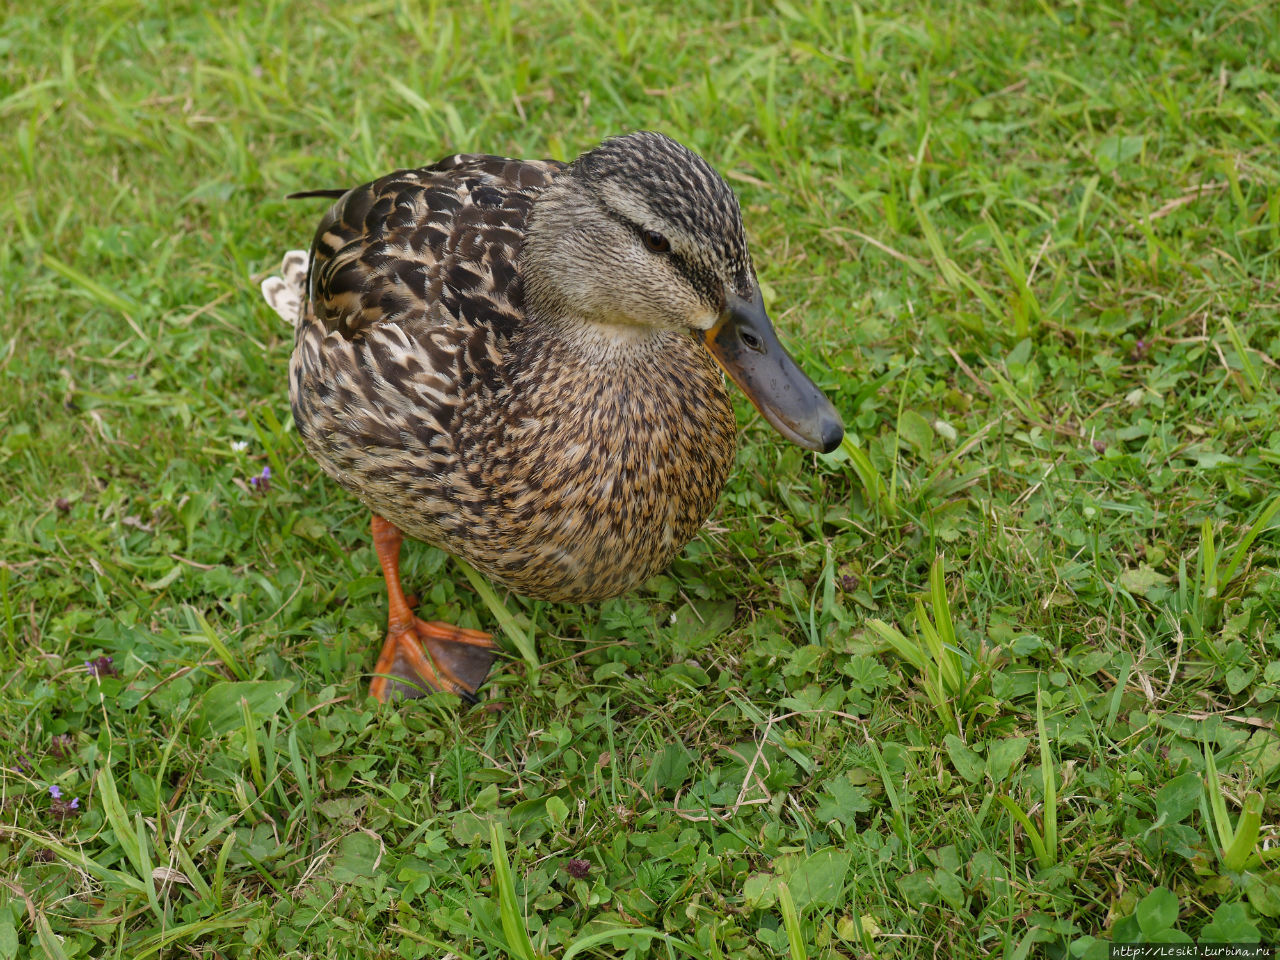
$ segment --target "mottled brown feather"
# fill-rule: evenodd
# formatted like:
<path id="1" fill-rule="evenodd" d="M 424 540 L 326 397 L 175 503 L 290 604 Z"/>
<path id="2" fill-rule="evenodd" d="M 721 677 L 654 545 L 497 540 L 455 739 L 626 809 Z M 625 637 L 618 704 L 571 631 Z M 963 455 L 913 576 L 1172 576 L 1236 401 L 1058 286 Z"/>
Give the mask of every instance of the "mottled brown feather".
<path id="1" fill-rule="evenodd" d="M 627 349 L 602 349 L 585 330 L 530 314 L 525 304 L 522 252 L 529 218 L 543 191 L 566 172 L 566 164 L 459 154 L 422 169 L 398 171 L 342 195 L 324 217 L 315 236 L 290 373 L 293 415 L 305 444 L 328 474 L 405 533 L 452 552 L 522 594 L 557 601 L 590 601 L 623 593 L 660 571 L 696 532 L 718 499 L 733 458 L 735 424 L 721 374 L 696 334 L 678 329 L 658 331 Z"/>

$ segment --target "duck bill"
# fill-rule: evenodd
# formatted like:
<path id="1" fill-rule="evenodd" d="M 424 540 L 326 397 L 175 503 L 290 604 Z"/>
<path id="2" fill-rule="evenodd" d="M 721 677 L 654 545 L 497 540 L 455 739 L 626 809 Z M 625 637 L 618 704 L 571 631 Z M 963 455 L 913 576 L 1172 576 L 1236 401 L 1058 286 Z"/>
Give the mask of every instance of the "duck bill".
<path id="1" fill-rule="evenodd" d="M 763 305 L 761 294 L 757 286 L 750 300 L 731 294 L 717 323 L 703 334 L 707 346 L 725 372 L 743 391 L 766 420 L 787 439 L 807 449 L 828 453 L 839 445 L 843 436 L 843 423 L 832 404 L 782 347 Z"/>

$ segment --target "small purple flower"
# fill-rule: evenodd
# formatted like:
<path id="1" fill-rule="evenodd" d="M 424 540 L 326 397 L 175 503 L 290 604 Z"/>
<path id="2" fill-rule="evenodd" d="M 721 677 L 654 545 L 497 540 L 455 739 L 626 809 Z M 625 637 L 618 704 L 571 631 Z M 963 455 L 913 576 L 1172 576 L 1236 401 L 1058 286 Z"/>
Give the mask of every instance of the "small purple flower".
<path id="1" fill-rule="evenodd" d="M 573 858 L 564 863 L 564 869 L 569 875 L 575 879 L 585 879 L 589 874 L 591 867 L 590 862 L 584 859 Z"/>
<path id="2" fill-rule="evenodd" d="M 61 792 L 50 801 L 50 812 L 59 819 L 66 819 L 73 816 L 78 816 L 81 812 L 79 808 L 79 798 L 71 798 L 69 801 L 61 798 Z"/>
<path id="3" fill-rule="evenodd" d="M 55 784 L 49 786 L 49 792 L 51 797 L 55 800 L 60 800 L 62 796 L 62 790 Z"/>
<path id="4" fill-rule="evenodd" d="M 86 660 L 85 665 L 90 675 L 100 679 L 104 677 L 118 677 L 120 673 L 118 669 L 113 666 L 113 658 L 109 656 L 101 656 L 93 660 Z"/>
<path id="5" fill-rule="evenodd" d="M 271 470 L 269 466 L 264 466 L 261 474 L 250 478 L 249 483 L 257 492 L 264 493 L 269 492 L 270 486 Z"/>

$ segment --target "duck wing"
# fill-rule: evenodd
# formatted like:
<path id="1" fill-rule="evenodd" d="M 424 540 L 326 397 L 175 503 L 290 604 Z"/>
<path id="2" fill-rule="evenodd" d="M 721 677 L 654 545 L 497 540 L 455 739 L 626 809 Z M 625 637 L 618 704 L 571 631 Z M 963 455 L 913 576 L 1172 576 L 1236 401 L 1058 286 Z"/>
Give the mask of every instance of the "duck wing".
<path id="1" fill-rule="evenodd" d="M 307 291 L 315 321 L 348 340 L 358 339 L 383 324 L 407 325 L 406 332 L 430 333 L 432 327 L 487 327 L 506 335 L 523 314 L 518 265 L 527 217 L 537 194 L 567 165 L 556 161 L 522 161 L 487 155 L 460 154 L 423 168 L 400 170 L 344 193 L 321 220 L 312 245 Z"/>
<path id="2" fill-rule="evenodd" d="M 307 447 L 326 472 L 376 511 L 416 537 L 434 539 L 439 517 L 455 513 L 472 434 L 487 435 L 478 419 L 492 410 L 491 394 L 505 386 L 504 347 L 524 317 L 519 261 L 527 218 L 537 195 L 566 165 L 552 161 L 526 162 L 481 155 L 457 155 L 420 169 L 398 171 L 342 194 L 322 219 L 312 244 L 290 368 L 290 397 L 295 422 Z"/>

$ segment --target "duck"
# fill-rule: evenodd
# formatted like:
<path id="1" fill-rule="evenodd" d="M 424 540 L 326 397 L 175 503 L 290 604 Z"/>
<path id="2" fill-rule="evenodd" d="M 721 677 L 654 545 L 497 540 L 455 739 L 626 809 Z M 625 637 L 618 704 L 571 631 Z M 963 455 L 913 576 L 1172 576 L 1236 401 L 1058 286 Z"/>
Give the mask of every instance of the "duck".
<path id="1" fill-rule="evenodd" d="M 400 169 L 353 189 L 311 190 L 289 196 L 331 198 L 307 251 L 293 250 L 261 288 L 267 303 L 296 328 L 289 368 L 289 398 L 296 431 L 321 470 L 372 511 L 371 536 L 388 589 L 388 630 L 368 689 L 381 702 L 448 690 L 473 704 L 499 650 L 489 633 L 416 617 L 401 585 L 398 560 L 405 536 L 439 547 L 520 595 L 556 602 L 587 604 L 630 592 L 664 569 L 704 524 L 727 481 L 735 455 L 737 424 L 724 379 L 727 373 L 780 436 L 806 449 L 830 453 L 842 440 L 843 424 L 833 405 L 782 346 L 765 308 L 734 191 L 701 155 L 662 133 L 640 131 L 607 139 L 570 162 L 460 153 L 420 168 Z"/>

